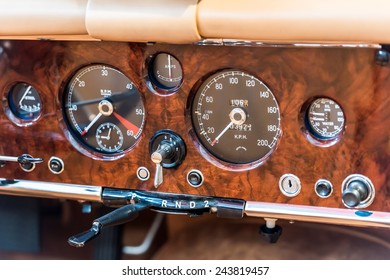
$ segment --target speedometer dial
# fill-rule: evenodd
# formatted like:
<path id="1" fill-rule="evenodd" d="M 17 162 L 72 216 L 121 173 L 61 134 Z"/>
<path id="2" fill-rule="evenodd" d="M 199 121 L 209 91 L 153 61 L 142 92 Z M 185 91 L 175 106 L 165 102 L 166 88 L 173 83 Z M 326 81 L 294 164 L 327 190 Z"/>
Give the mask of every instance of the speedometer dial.
<path id="1" fill-rule="evenodd" d="M 145 112 L 142 98 L 134 83 L 120 71 L 109 66 L 100 64 L 85 67 L 79 70 L 71 79 L 66 89 L 64 96 L 64 108 L 65 118 L 68 124 L 72 139 L 72 144 L 81 152 L 96 159 L 114 159 L 119 157 L 132 148 L 138 141 L 143 129 Z"/>
<path id="2" fill-rule="evenodd" d="M 238 70 L 223 70 L 206 79 L 196 91 L 193 97 L 191 109 L 191 116 L 194 130 L 198 140 L 210 155 L 209 160 L 221 167 L 227 167 L 231 166 L 236 170 L 250 169 L 259 165 L 267 159 L 275 148 L 281 134 L 280 123 L 280 113 L 278 104 L 271 90 L 259 79 L 245 72 Z"/>

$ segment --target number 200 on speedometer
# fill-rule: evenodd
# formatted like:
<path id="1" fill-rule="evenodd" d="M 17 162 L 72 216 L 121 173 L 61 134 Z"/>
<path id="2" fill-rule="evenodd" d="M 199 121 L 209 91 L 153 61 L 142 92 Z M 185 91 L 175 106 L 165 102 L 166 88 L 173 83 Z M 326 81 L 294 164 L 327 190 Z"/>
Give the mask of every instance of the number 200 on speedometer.
<path id="1" fill-rule="evenodd" d="M 238 70 L 224 70 L 216 73 L 207 78 L 196 91 L 192 100 L 191 117 L 195 133 L 199 141 L 211 156 L 209 160 L 221 167 L 231 167 L 236 170 L 242 170 L 254 168 L 264 162 L 274 150 L 281 135 L 279 106 L 271 90 L 261 81 L 248 73 Z"/>

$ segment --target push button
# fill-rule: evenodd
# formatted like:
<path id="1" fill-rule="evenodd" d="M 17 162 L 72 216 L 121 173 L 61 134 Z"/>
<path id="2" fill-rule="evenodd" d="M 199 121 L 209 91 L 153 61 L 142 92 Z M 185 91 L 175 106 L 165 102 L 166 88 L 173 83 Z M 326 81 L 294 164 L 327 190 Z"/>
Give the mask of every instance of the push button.
<path id="1" fill-rule="evenodd" d="M 59 174 L 63 172 L 64 170 L 64 164 L 62 160 L 60 158 L 56 157 L 51 157 L 48 163 L 48 166 L 50 170 L 53 174 Z"/>
<path id="2" fill-rule="evenodd" d="M 187 177 L 187 182 L 193 187 L 199 187 L 203 184 L 204 178 L 202 174 L 199 170 L 192 170 L 188 172 Z"/>
<path id="3" fill-rule="evenodd" d="M 142 166 L 137 169 L 137 175 L 138 179 L 142 181 L 146 181 L 150 178 L 150 174 L 149 170 L 145 167 Z"/>
<path id="4" fill-rule="evenodd" d="M 322 198 L 326 198 L 330 196 L 331 195 L 333 191 L 333 187 L 330 181 L 322 179 L 321 179 L 317 181 L 314 187 L 315 191 L 318 196 Z"/>

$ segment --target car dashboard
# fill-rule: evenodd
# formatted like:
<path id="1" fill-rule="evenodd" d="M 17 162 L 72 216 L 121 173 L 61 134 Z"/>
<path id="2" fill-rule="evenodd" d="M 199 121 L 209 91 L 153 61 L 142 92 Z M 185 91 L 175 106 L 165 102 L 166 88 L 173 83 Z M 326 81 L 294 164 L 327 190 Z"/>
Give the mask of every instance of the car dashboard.
<path id="1" fill-rule="evenodd" d="M 371 5 L 361 3 L 345 17 L 332 11 L 333 0 L 321 7 L 308 5 L 301 12 L 300 21 L 283 12 L 298 13 L 287 2 L 280 6 L 253 1 L 229 2 L 222 6 L 212 0 L 208 1 L 90 1 L 58 1 L 57 6 L 65 5 L 60 13 L 30 10 L 33 25 L 21 19 L 27 10 L 7 19 L 0 29 L 0 95 L 2 102 L 0 117 L 1 130 L 0 159 L 1 194 L 98 202 L 117 209 L 109 218 L 94 221 L 101 225 L 69 239 L 70 244 L 79 247 L 100 233 L 100 228 L 131 219 L 135 213 L 147 208 L 163 212 L 196 215 L 209 212 L 225 218 L 260 217 L 266 220 L 265 235 L 270 235 L 277 219 L 327 223 L 354 226 L 390 227 L 390 136 L 389 132 L 390 104 L 389 31 L 382 22 L 387 17 L 385 8 L 373 19 L 367 11 L 365 26 L 356 27 L 363 9 L 373 9 Z M 12 10 L 13 4 L 4 1 L 4 14 Z M 310 16 L 321 11 L 324 16 L 316 19 Z"/>

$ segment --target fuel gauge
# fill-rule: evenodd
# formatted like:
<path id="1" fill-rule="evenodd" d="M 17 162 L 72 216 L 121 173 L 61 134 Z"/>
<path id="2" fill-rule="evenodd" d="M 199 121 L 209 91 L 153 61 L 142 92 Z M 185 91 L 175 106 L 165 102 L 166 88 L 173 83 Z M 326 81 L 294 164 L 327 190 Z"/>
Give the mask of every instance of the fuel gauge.
<path id="1" fill-rule="evenodd" d="M 41 99 L 39 94 L 35 88 L 31 85 L 23 82 L 19 82 L 12 87 L 9 92 L 8 97 L 9 108 L 15 117 L 21 120 L 21 121 L 25 121 L 30 122 L 36 120 L 40 116 L 41 112 Z"/>
<path id="2" fill-rule="evenodd" d="M 158 53 L 152 60 L 149 69 L 149 77 L 154 89 L 160 93 L 167 94 L 175 92 L 181 85 L 183 77 L 183 71 L 180 63 L 175 57 L 170 54 L 166 53 Z"/>

